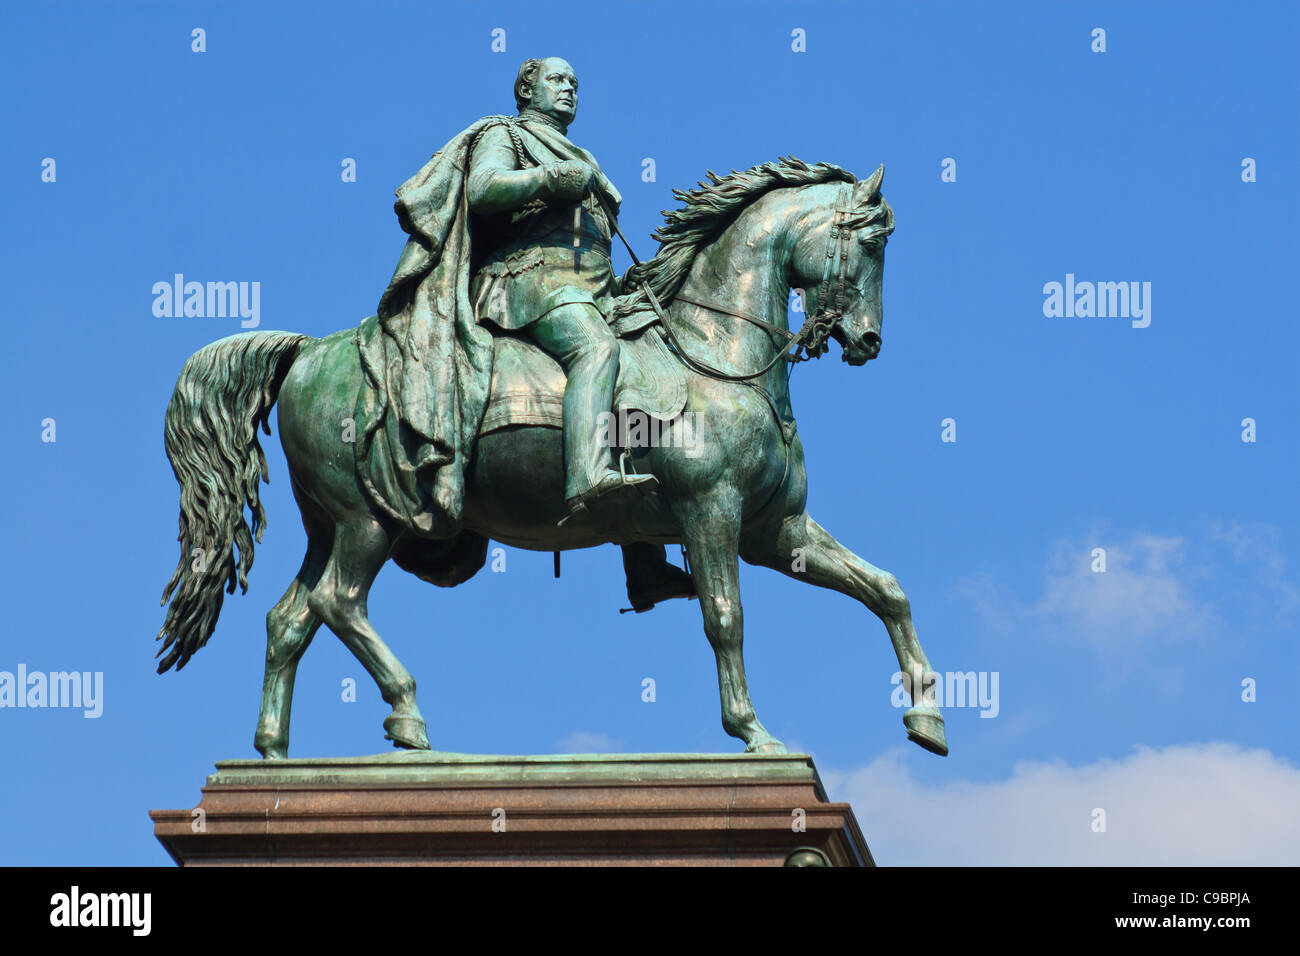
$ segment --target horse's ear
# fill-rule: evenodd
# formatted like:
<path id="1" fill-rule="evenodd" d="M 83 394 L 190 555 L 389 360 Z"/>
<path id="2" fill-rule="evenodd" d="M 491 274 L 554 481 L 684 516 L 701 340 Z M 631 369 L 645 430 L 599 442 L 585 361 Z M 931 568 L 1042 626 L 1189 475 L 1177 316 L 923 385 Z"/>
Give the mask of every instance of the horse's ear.
<path id="1" fill-rule="evenodd" d="M 877 169 L 867 180 L 859 182 L 854 188 L 854 206 L 864 205 L 875 199 L 879 192 L 883 178 L 884 167 L 882 163 Z"/>

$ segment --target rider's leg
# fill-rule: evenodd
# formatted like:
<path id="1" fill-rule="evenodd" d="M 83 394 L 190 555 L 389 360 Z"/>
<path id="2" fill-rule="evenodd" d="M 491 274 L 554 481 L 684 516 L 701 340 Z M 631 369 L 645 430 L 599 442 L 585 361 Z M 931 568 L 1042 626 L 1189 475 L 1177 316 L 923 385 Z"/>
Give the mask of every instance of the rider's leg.
<path id="1" fill-rule="evenodd" d="M 560 306 L 526 328 L 531 337 L 565 366 L 567 380 L 564 401 L 564 434 L 566 465 L 566 500 L 572 503 L 607 481 L 622 484 L 621 474 L 611 466 L 611 451 L 597 426 L 601 412 L 611 413 L 618 370 L 618 341 L 598 311 L 590 304 L 574 303 Z M 629 598 L 635 610 L 648 610 L 660 601 L 693 595 L 695 591 L 690 575 L 668 563 L 663 545 L 634 544 L 623 547 Z"/>
<path id="2" fill-rule="evenodd" d="M 594 491 L 598 494 L 622 484 L 620 473 L 612 467 L 610 443 L 603 438 L 609 434 L 609 428 L 600 429 L 601 415 L 612 413 L 619 358 L 618 342 L 598 310 L 589 303 L 572 303 L 557 307 L 527 327 L 528 335 L 564 366 L 567 377 L 563 408 L 566 467 L 566 502 L 580 501 Z"/>

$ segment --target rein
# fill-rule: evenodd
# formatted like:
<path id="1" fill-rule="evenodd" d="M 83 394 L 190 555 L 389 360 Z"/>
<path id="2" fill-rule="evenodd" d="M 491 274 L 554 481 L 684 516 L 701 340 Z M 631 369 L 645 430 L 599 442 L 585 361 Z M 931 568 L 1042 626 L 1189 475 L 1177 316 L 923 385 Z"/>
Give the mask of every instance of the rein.
<path id="1" fill-rule="evenodd" d="M 769 372 L 782 361 L 795 363 L 818 357 L 826 351 L 826 341 L 836 320 L 842 316 L 847 297 L 849 243 L 853 229 L 845 223 L 850 214 L 850 201 L 853 185 L 845 183 L 836 207 L 828 236 L 823 277 L 824 301 L 796 333 L 747 313 L 688 297 L 679 292 L 669 301 L 679 301 L 739 318 L 786 338 L 786 343 L 762 369 L 748 374 L 731 374 L 691 357 L 678 340 L 662 306 L 647 280 L 643 279 L 640 284 L 671 346 L 686 365 L 701 374 L 723 381 L 751 383 Z M 623 242 L 635 265 L 642 264 L 618 225 L 617 220 L 598 191 L 593 190 L 615 232 Z"/>

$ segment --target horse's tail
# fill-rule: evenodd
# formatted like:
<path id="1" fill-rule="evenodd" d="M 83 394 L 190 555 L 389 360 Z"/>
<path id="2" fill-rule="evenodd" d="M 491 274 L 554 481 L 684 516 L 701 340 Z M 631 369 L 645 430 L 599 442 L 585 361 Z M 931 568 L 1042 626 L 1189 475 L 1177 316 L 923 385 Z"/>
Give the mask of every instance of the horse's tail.
<path id="1" fill-rule="evenodd" d="M 270 435 L 268 416 L 298 349 L 311 337 L 284 332 L 260 331 L 233 335 L 203 347 L 185 362 L 166 413 L 164 435 L 166 452 L 180 486 L 179 562 L 161 597 L 163 606 L 172 600 L 157 639 L 161 640 L 159 674 L 174 665 L 179 670 L 213 633 L 226 591 L 234 593 L 236 582 L 247 592 L 247 573 L 254 559 L 254 537 L 260 542 L 267 521 L 259 496 L 259 479 L 268 480 L 266 459 L 257 437 L 259 425 Z M 246 502 L 252 514 L 251 525 L 245 522 L 243 509 Z"/>

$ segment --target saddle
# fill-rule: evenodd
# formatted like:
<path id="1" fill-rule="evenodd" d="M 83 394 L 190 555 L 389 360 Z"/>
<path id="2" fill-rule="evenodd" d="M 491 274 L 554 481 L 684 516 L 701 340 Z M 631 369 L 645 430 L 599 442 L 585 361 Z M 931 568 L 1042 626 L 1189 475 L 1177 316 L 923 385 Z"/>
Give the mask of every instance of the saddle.
<path id="1" fill-rule="evenodd" d="M 516 424 L 563 428 L 563 397 L 567 378 L 560 363 L 522 334 L 494 332 L 493 370 L 487 406 L 478 434 L 487 434 Z M 622 409 L 640 411 L 657 420 L 670 421 L 680 414 L 686 405 L 687 383 L 683 365 L 669 350 L 659 329 L 652 325 L 656 317 L 650 309 L 625 315 L 611 327 L 620 341 L 620 358 L 613 411 Z"/>

